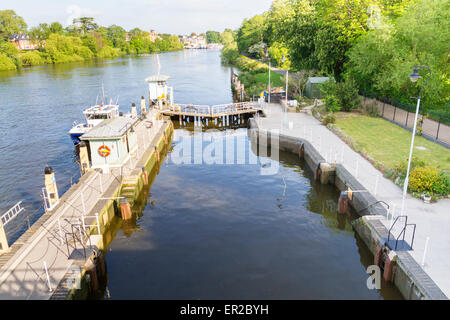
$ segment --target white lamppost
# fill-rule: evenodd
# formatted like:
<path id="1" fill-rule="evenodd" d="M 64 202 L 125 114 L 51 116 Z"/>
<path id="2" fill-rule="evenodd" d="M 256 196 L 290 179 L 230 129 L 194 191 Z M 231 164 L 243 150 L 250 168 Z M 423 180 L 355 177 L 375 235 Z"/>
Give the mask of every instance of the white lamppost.
<path id="1" fill-rule="evenodd" d="M 420 105 L 422 92 L 429 79 L 431 76 L 431 70 L 428 66 L 416 65 L 414 69 L 412 74 L 409 76 L 410 80 L 414 83 L 418 81 L 421 77 L 418 72 L 418 68 L 427 68 L 429 73 L 428 77 L 419 92 L 417 99 L 417 104 L 414 123 L 411 142 L 410 151 L 408 160 L 408 164 L 406 176 L 403 188 L 402 211 L 403 214 L 404 204 L 407 192 L 409 179 L 409 175 L 410 171 L 412 158 L 414 143 L 416 132 L 417 123 Z"/>
<path id="2" fill-rule="evenodd" d="M 286 124 L 287 120 L 287 116 L 288 98 L 288 85 L 289 71 L 287 67 L 286 70 L 286 81 L 285 98 L 286 101 L 285 104 L 284 112 L 285 110 L 284 119 L 284 124 Z M 281 61 L 284 64 L 286 60 L 285 54 L 283 54 Z"/>
<path id="3" fill-rule="evenodd" d="M 268 61 L 268 67 L 269 65 L 268 71 L 269 69 L 268 80 L 268 102 L 270 105 L 271 86 L 271 68 L 270 59 L 267 48 L 266 46 L 265 51 L 265 57 Z"/>

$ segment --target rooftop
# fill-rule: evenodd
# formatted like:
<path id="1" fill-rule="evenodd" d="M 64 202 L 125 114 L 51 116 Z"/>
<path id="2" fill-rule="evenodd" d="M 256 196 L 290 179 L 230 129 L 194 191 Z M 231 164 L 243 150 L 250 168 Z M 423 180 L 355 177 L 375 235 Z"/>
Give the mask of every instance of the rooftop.
<path id="1" fill-rule="evenodd" d="M 83 135 L 80 139 L 85 140 L 103 138 L 118 138 L 123 136 L 127 132 L 130 127 L 136 123 L 137 119 L 126 117 L 119 117 L 105 120 Z"/>
<path id="2" fill-rule="evenodd" d="M 331 78 L 327 77 L 310 77 L 309 79 L 308 77 L 308 82 L 313 83 L 322 83 L 327 81 Z"/>
<path id="3" fill-rule="evenodd" d="M 164 82 L 169 80 L 170 78 L 169 76 L 161 75 L 154 75 L 145 79 L 145 81 L 150 83 L 151 82 Z"/>
<path id="4" fill-rule="evenodd" d="M 17 34 L 12 34 L 9 38 L 10 41 L 16 41 L 25 40 L 29 40 L 30 38 L 27 34 L 21 33 Z"/>
<path id="5" fill-rule="evenodd" d="M 118 110 L 119 106 L 117 105 L 102 105 L 104 106 L 96 105 L 98 106 L 93 106 L 83 111 L 83 113 L 92 113 L 99 114 L 97 113 L 105 114 L 109 113 L 109 112 L 114 110 Z"/>

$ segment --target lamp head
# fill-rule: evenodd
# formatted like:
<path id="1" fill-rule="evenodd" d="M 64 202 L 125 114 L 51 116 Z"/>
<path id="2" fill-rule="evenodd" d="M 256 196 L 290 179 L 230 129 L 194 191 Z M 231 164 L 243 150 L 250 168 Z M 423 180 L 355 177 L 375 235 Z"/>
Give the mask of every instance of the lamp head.
<path id="1" fill-rule="evenodd" d="M 418 66 L 416 65 L 414 69 L 412 74 L 409 76 L 410 80 L 414 83 L 418 81 L 421 77 L 418 72 Z"/>

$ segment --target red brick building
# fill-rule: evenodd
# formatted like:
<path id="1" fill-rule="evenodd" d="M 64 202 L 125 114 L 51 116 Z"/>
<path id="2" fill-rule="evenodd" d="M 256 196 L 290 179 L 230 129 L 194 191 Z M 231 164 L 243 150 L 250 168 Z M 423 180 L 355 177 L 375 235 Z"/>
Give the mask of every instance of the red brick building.
<path id="1" fill-rule="evenodd" d="M 30 37 L 26 34 L 20 33 L 18 34 L 13 34 L 9 37 L 9 41 L 15 45 L 18 50 L 35 50 L 39 48 L 39 46 L 38 42 L 30 40 Z"/>

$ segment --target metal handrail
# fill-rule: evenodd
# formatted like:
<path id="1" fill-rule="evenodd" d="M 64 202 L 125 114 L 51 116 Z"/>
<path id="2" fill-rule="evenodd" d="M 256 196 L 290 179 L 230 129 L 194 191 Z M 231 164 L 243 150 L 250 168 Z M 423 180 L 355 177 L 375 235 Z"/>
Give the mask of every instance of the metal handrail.
<path id="1" fill-rule="evenodd" d="M 393 224 L 391 226 L 388 232 L 388 242 L 389 242 L 392 229 L 393 229 L 397 222 L 399 218 L 406 218 L 405 223 L 406 226 L 408 217 L 404 215 L 405 216 L 398 216 L 395 220 Z"/>
<path id="2" fill-rule="evenodd" d="M 356 213 L 358 214 L 364 211 L 365 210 L 366 210 L 372 206 L 379 203 L 382 203 L 386 205 L 388 210 L 390 209 L 390 206 L 384 201 L 383 200 L 379 200 L 379 201 L 373 203 L 359 211 Z"/>
<path id="3" fill-rule="evenodd" d="M 412 250 L 414 241 L 415 238 L 416 224 L 407 224 L 408 216 L 404 215 L 405 216 L 398 216 L 390 228 L 388 232 L 388 238 L 387 242 L 389 243 L 390 238 L 392 229 L 393 229 L 399 218 L 405 218 L 405 223 L 401 231 L 397 237 L 396 238 L 393 234 L 395 241 L 395 245 L 394 250 L 397 250 L 398 244 L 399 239 L 400 241 L 400 237 L 402 237 L 402 241 L 405 241 L 406 231 L 407 228 L 412 226 L 414 227 L 411 241 L 411 245 L 410 246 Z"/>

